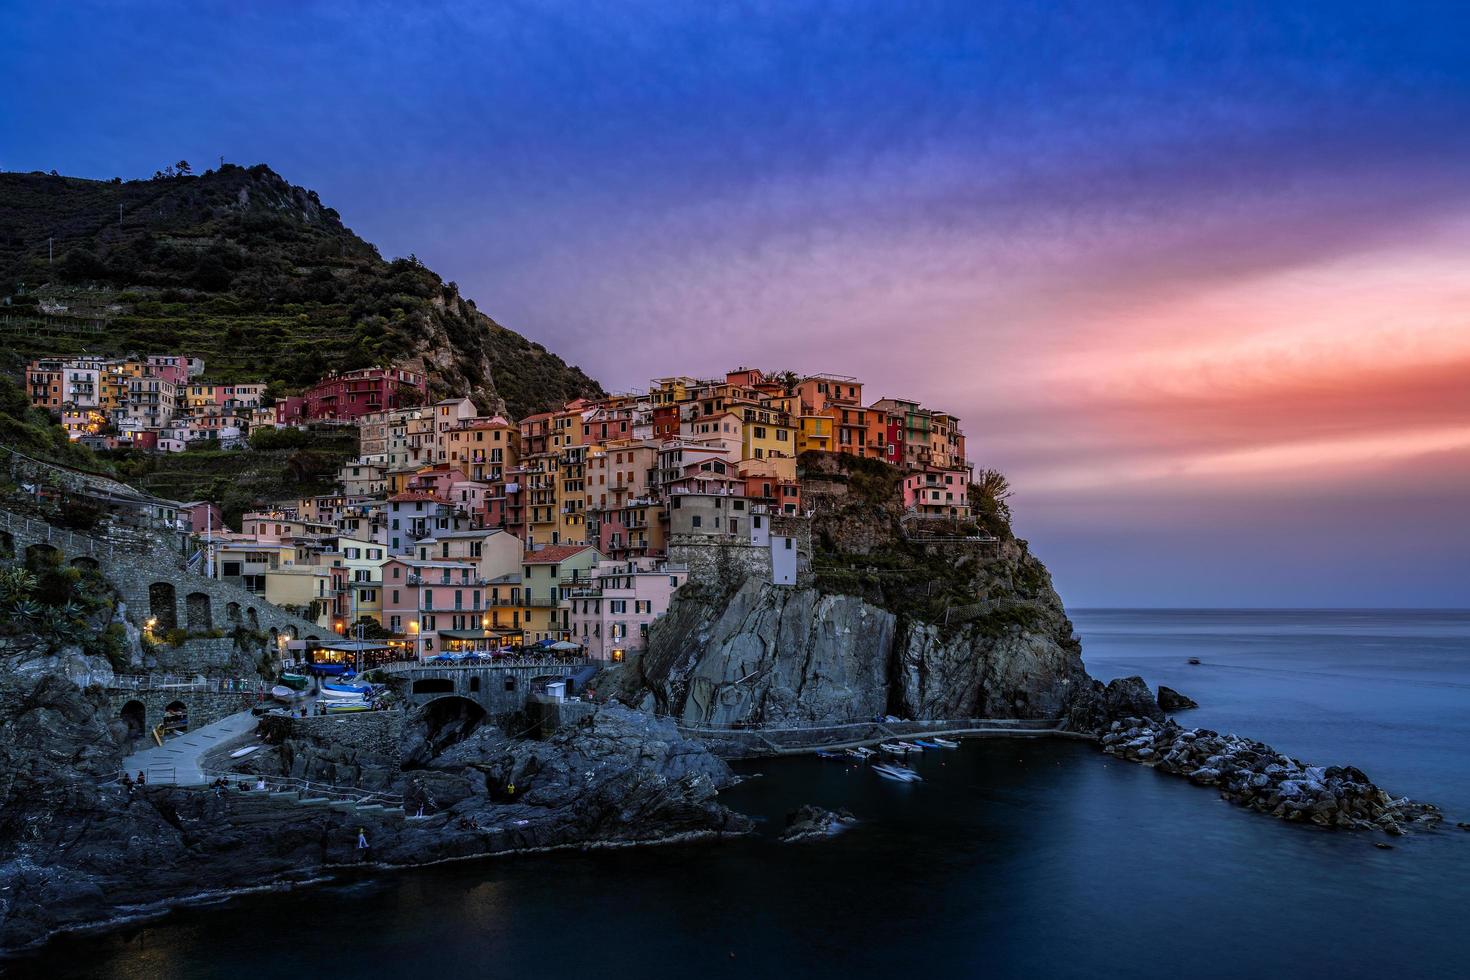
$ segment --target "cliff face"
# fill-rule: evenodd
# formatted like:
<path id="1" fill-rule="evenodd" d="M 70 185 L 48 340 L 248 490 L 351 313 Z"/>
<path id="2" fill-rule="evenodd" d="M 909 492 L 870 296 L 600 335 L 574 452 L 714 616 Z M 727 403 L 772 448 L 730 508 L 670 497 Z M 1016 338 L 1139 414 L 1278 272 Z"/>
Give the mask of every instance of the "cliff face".
<path id="1" fill-rule="evenodd" d="M 726 726 L 735 724 L 794 725 L 865 721 L 883 713 L 918 719 L 957 718 L 1056 718 L 1064 716 L 1077 693 L 1092 686 L 1059 600 L 1012 607 L 1002 596 L 964 611 L 965 622 L 948 627 L 880 607 L 857 595 L 823 593 L 819 588 L 781 588 L 750 579 L 731 594 L 694 590 L 678 595 L 668 615 L 654 627 L 648 652 L 627 671 L 621 694 L 636 699 L 649 695 L 657 709 L 691 724 Z"/>
<path id="2" fill-rule="evenodd" d="M 876 461 L 809 453 L 802 458 L 803 504 L 812 508 L 813 583 L 793 590 L 747 580 L 743 584 L 699 583 L 681 590 L 667 615 L 653 626 L 647 652 L 612 679 L 611 691 L 694 724 L 791 726 L 866 721 L 884 713 L 914 719 L 975 718 L 1061 718 L 1095 689 L 1082 664 L 1081 648 L 1045 568 L 1003 524 L 992 528 L 968 518 L 938 529 L 912 529 L 902 510 L 898 470 Z"/>

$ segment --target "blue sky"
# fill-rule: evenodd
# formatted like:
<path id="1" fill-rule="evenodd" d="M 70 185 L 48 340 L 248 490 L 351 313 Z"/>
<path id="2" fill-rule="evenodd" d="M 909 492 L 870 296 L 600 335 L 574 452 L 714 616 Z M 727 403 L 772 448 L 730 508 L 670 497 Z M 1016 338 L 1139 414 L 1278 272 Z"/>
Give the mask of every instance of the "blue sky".
<path id="1" fill-rule="evenodd" d="M 911 394 L 965 417 L 975 461 L 1011 474 L 1020 524 L 1074 605 L 1470 605 L 1470 537 L 1463 506 L 1470 468 L 1470 306 L 1459 276 L 1470 246 L 1470 11 L 1462 5 L 1357 3 L 549 4 L 3 3 L 8 50 L 0 76 L 0 167 L 101 177 L 146 175 L 170 161 L 261 163 L 312 189 L 387 255 L 415 253 L 503 323 L 540 340 L 619 390 L 672 371 L 712 373 L 740 364 L 863 375 L 872 394 Z"/>

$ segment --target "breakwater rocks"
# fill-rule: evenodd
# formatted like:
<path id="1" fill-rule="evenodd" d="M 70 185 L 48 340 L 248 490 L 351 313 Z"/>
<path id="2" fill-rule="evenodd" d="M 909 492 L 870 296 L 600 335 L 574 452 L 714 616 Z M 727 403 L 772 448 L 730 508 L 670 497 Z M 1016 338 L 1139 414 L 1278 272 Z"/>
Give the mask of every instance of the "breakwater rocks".
<path id="1" fill-rule="evenodd" d="M 1285 820 L 1347 830 L 1377 830 L 1400 836 L 1409 830 L 1433 828 L 1443 817 L 1435 805 L 1389 796 L 1358 769 L 1348 766 L 1309 766 L 1280 753 L 1264 743 L 1206 729 L 1184 729 L 1171 720 L 1162 723 L 1136 717 L 1114 721 L 1101 738 L 1103 752 L 1189 779 L 1198 785 L 1218 787 L 1223 799 Z"/>

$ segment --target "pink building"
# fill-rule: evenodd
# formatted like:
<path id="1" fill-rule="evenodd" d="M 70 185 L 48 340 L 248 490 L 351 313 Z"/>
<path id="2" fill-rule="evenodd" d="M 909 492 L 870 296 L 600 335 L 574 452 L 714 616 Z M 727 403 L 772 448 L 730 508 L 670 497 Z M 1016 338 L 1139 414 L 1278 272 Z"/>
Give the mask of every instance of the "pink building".
<path id="1" fill-rule="evenodd" d="M 196 534 L 212 533 L 217 535 L 229 531 L 223 520 L 222 513 L 217 504 L 209 501 L 197 501 L 182 505 L 181 510 L 189 524 L 189 530 Z"/>
<path id="2" fill-rule="evenodd" d="M 383 621 L 388 630 L 407 639 L 418 656 L 425 659 L 449 650 L 469 649 L 488 650 L 498 647 L 497 641 L 484 637 L 488 611 L 485 599 L 487 585 L 474 561 L 425 561 L 406 558 L 392 558 L 383 565 Z"/>
<path id="3" fill-rule="evenodd" d="M 903 482 L 903 500 L 905 508 L 929 515 L 962 517 L 970 515 L 968 492 L 970 473 L 965 469 L 946 469 L 927 467 L 906 473 Z"/>
<path id="4" fill-rule="evenodd" d="M 591 580 L 587 585 L 570 588 L 566 594 L 570 609 L 570 627 L 571 641 L 582 645 L 590 658 L 608 661 L 621 661 L 629 654 L 646 650 L 649 629 L 654 621 L 668 609 L 673 594 L 687 579 L 687 566 L 662 563 L 601 561 L 591 572 Z"/>

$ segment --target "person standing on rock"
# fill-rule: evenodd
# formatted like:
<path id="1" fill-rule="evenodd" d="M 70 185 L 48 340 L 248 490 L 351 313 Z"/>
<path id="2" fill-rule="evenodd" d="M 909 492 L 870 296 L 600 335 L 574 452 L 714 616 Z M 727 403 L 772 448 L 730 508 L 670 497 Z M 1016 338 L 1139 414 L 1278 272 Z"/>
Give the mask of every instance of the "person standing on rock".
<path id="1" fill-rule="evenodd" d="M 364 828 L 360 827 L 359 829 L 356 847 L 360 861 L 366 861 L 370 847 Z"/>

